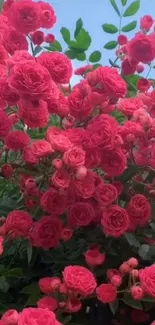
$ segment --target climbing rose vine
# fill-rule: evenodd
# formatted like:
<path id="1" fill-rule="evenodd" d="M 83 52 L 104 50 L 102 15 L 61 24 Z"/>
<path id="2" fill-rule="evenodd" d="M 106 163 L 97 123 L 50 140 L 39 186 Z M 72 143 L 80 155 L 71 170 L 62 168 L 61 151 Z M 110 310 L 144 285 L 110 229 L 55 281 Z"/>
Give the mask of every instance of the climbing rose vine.
<path id="1" fill-rule="evenodd" d="M 95 51 L 88 55 L 91 38 L 88 32 L 84 29 L 82 18 L 77 20 L 73 38 L 66 26 L 61 29 L 63 40 L 67 45 L 66 51 L 51 31 L 57 20 L 54 7 L 45 1 L 19 0 L 0 1 L 1 8 L 0 21 L 0 256 L 0 325 L 60 325 L 64 324 L 75 325 L 103 325 L 135 324 L 145 322 L 155 324 L 155 316 L 153 312 L 155 304 L 155 223 L 154 219 L 155 207 L 155 80 L 150 77 L 155 68 L 155 30 L 154 17 L 147 15 L 141 18 L 139 26 L 134 20 L 123 26 L 124 19 L 136 14 L 140 6 L 140 0 L 135 1 L 129 5 L 127 0 L 121 0 L 122 11 L 115 0 L 109 1 L 120 20 L 119 28 L 112 24 L 105 23 L 102 27 L 105 33 L 117 34 L 114 41 L 110 41 L 103 46 L 106 50 L 115 49 L 115 60 L 109 59 L 109 66 L 102 65 L 102 52 Z M 124 34 L 133 30 L 138 27 L 132 39 Z M 74 86 L 74 76 L 79 76 L 79 82 Z M 78 66 L 74 59 L 87 62 Z"/>

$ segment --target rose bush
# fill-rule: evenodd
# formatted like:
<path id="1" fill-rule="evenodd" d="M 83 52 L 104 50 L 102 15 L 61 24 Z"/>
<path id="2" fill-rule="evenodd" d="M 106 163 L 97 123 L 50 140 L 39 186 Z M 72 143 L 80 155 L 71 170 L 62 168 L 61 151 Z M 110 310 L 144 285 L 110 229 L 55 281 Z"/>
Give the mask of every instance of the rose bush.
<path id="1" fill-rule="evenodd" d="M 112 24 L 104 23 L 102 27 L 105 32 L 117 35 L 115 39 L 105 44 L 104 49 L 115 49 L 116 60 L 109 59 L 110 66 L 102 66 L 102 54 L 99 50 L 89 53 L 91 37 L 85 29 L 81 18 L 77 20 L 73 38 L 72 34 L 66 27 L 62 27 L 61 34 L 67 46 L 66 51 L 50 30 L 55 24 L 57 19 L 54 7 L 45 1 L 21 0 L 0 1 L 1 10 L 0 17 L 0 229 L 0 325 L 27 325 L 32 324 L 67 325 L 112 325 L 143 324 L 149 325 L 155 322 L 154 308 L 155 304 L 155 222 L 154 218 L 155 206 L 154 202 L 155 194 L 155 80 L 149 76 L 155 70 L 155 27 L 154 18 L 148 14 L 142 17 L 134 36 L 130 38 L 124 33 L 134 30 L 138 24 L 135 20 L 123 26 L 125 18 L 135 15 L 140 6 L 140 0 L 136 0 L 129 4 L 127 0 L 121 0 L 119 5 L 116 0 L 108 0 L 120 19 L 119 28 Z M 74 59 L 87 62 L 74 70 Z M 71 84 L 73 75 L 79 76 L 79 82 L 75 85 Z"/>

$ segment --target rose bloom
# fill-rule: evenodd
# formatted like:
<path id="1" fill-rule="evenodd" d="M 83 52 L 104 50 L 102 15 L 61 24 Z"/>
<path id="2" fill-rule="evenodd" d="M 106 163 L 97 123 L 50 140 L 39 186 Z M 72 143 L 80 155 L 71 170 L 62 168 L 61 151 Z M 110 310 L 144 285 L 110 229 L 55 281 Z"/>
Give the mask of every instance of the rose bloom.
<path id="1" fill-rule="evenodd" d="M 31 61 L 35 62 L 35 58 L 29 53 L 25 50 L 16 50 L 14 54 L 11 56 L 10 57 L 7 61 L 7 65 L 9 69 L 12 69 L 14 65 L 23 61 L 28 62 L 26 61 Z"/>
<path id="2" fill-rule="evenodd" d="M 38 2 L 40 9 L 40 13 L 41 27 L 44 28 L 50 29 L 51 28 L 55 25 L 56 21 L 56 17 L 55 12 L 53 8 L 49 3 L 42 1 L 38 1 Z"/>
<path id="3" fill-rule="evenodd" d="M 13 168 L 11 164 L 4 164 L 4 166 L 3 164 L 1 168 L 1 172 L 3 176 L 4 177 L 9 179 L 10 178 L 11 178 L 14 172 Z"/>
<path id="4" fill-rule="evenodd" d="M 122 73 L 126 76 L 130 75 L 135 73 L 137 66 L 137 61 L 130 60 L 127 58 L 123 60 L 122 65 Z"/>
<path id="5" fill-rule="evenodd" d="M 83 76 L 84 75 L 88 72 L 91 72 L 89 71 L 93 70 L 93 65 L 85 65 L 87 66 L 83 66 L 81 67 L 76 69 L 74 72 L 75 75 Z"/>
<path id="6" fill-rule="evenodd" d="M 6 65 L 8 58 L 9 58 L 8 53 L 4 46 L 1 44 L 0 45 L 0 64 Z"/>
<path id="7" fill-rule="evenodd" d="M 149 35 L 139 34 L 132 39 L 132 40 L 128 42 L 128 53 L 129 57 L 133 58 L 138 62 L 136 63 L 141 62 L 146 64 L 152 62 L 150 61 L 154 60 L 155 56 L 154 46 L 152 40 Z"/>
<path id="8" fill-rule="evenodd" d="M 50 188 L 42 195 L 41 200 L 41 205 L 43 209 L 49 213 L 58 214 L 60 215 L 64 213 L 66 206 L 66 197 L 58 192 L 55 189 L 51 188 Z M 60 203 L 61 201 L 61 205 Z"/>
<path id="9" fill-rule="evenodd" d="M 95 197 L 96 199 L 101 205 L 106 206 L 111 205 L 117 199 L 118 195 L 116 187 L 115 187 L 111 184 L 107 184 L 102 182 L 102 183 L 97 186 L 95 190 Z"/>
<path id="10" fill-rule="evenodd" d="M 53 96 L 50 97 L 46 100 L 49 113 L 52 114 L 56 114 L 63 118 L 67 116 L 68 116 L 69 112 L 69 108 L 68 101 L 67 97 L 66 97 L 60 92 L 59 91 L 58 98 L 53 98 Z"/>
<path id="11" fill-rule="evenodd" d="M 69 150 L 64 153 L 63 158 L 64 163 L 68 166 L 72 168 L 76 168 L 84 165 L 85 163 L 85 151 L 82 149 L 78 147 L 74 146 L 72 146 Z"/>
<path id="12" fill-rule="evenodd" d="M 113 150 L 105 150 L 102 155 L 101 162 L 101 166 L 104 171 L 104 172 L 108 174 L 108 176 L 114 177 L 115 176 L 121 176 L 125 170 L 126 168 L 127 161 L 126 156 L 121 149 L 117 149 L 117 148 Z"/>
<path id="13" fill-rule="evenodd" d="M 57 277 L 44 277 L 46 278 L 41 278 L 39 281 L 39 285 L 40 291 L 47 295 L 51 294 L 53 292 L 58 289 L 59 289 L 60 283 L 61 285 L 61 280 Z"/>
<path id="14" fill-rule="evenodd" d="M 49 216 L 43 216 L 39 221 L 35 222 L 32 230 L 30 234 L 29 234 L 32 245 L 36 247 L 40 247 L 46 249 L 54 247 L 57 247 L 59 243 L 60 235 L 62 227 L 62 223 L 60 219 Z"/>
<path id="15" fill-rule="evenodd" d="M 33 129 L 35 129 L 39 127 L 42 128 L 47 126 L 49 118 L 49 115 L 46 102 L 41 100 L 37 101 L 29 101 L 22 99 L 18 104 L 19 112 L 19 116 L 27 126 Z"/>
<path id="16" fill-rule="evenodd" d="M 102 284 L 98 287 L 97 287 L 96 291 L 97 297 L 101 302 L 105 304 L 106 303 L 111 303 L 115 301 L 117 297 L 117 291 L 116 287 L 109 283 L 107 284 Z"/>
<path id="17" fill-rule="evenodd" d="M 26 163 L 33 164 L 34 164 L 34 165 L 39 163 L 39 158 L 35 155 L 34 154 L 32 150 L 31 146 L 27 146 L 29 147 L 24 148 L 23 153 L 23 159 Z"/>
<path id="18" fill-rule="evenodd" d="M 63 275 L 64 281 L 69 289 L 83 296 L 84 297 L 86 297 L 92 294 L 94 291 L 97 285 L 96 280 L 92 272 L 91 272 L 86 268 L 85 267 L 76 265 L 72 266 L 71 265 L 64 268 Z"/>
<path id="19" fill-rule="evenodd" d="M 32 218 L 30 214 L 24 211 L 19 210 L 15 210 L 11 212 L 10 213 L 5 222 L 5 227 L 6 233 L 11 233 L 11 236 L 15 238 L 18 237 L 27 237 L 28 234 L 33 224 L 33 222 Z"/>
<path id="20" fill-rule="evenodd" d="M 28 51 L 28 42 L 25 36 L 19 31 L 12 28 L 10 28 L 8 33 L 6 34 L 5 35 L 3 39 L 3 43 L 5 47 L 5 48 L 10 55 L 12 55 L 14 54 L 16 50 L 24 50 Z"/>
<path id="21" fill-rule="evenodd" d="M 47 131 L 46 137 L 49 142 L 54 150 L 57 151 L 64 152 L 70 149 L 71 145 L 71 142 L 70 141 L 65 135 L 61 134 L 54 135 L 53 132 L 52 133 L 50 126 Z"/>
<path id="22" fill-rule="evenodd" d="M 92 93 L 91 88 L 85 81 L 83 82 L 81 82 L 73 88 L 73 90 L 69 96 L 68 97 L 68 101 L 70 113 L 72 116 L 81 121 L 90 116 L 92 116 L 91 115 L 93 111 L 93 106 L 91 98 Z"/>
<path id="23" fill-rule="evenodd" d="M 50 143 L 45 140 L 35 140 L 31 145 L 31 150 L 33 155 L 37 157 L 37 159 L 40 159 L 41 158 L 50 156 L 53 152 L 53 150 L 50 144 Z"/>
<path id="24" fill-rule="evenodd" d="M 39 63 L 45 67 L 49 72 L 54 82 L 59 83 L 64 83 L 62 84 L 69 83 L 69 82 L 72 75 L 72 67 L 71 60 L 64 54 L 57 52 L 44 52 L 40 54 L 40 55 L 37 59 Z"/>
<path id="25" fill-rule="evenodd" d="M 52 297 L 48 296 L 46 296 L 42 298 L 37 301 L 37 306 L 40 308 L 46 309 L 46 308 L 52 311 L 55 311 L 58 307 L 58 303 L 56 299 Z"/>
<path id="26" fill-rule="evenodd" d="M 10 130 L 12 125 L 10 120 L 9 119 L 7 114 L 1 110 L 0 111 L 0 138 L 2 139 L 6 137 Z"/>
<path id="27" fill-rule="evenodd" d="M 152 82 L 149 80 L 145 78 L 142 78 L 138 80 L 137 85 L 137 89 L 142 92 L 144 92 L 148 91 L 151 86 L 152 86 Z"/>
<path id="28" fill-rule="evenodd" d="M 66 306 L 67 310 L 71 313 L 77 312 L 82 308 L 82 304 L 79 298 L 72 296 L 74 297 L 69 297 L 69 299 L 67 301 Z"/>
<path id="29" fill-rule="evenodd" d="M 143 30 L 148 32 L 151 28 L 154 22 L 154 18 L 153 20 L 152 16 L 148 15 L 146 15 L 142 17 L 140 21 L 140 28 Z"/>
<path id="30" fill-rule="evenodd" d="M 129 217 L 127 211 L 119 206 L 115 205 L 112 205 L 109 207 L 104 211 L 103 210 L 103 214 L 101 222 L 104 231 L 106 235 L 109 235 L 113 237 L 117 238 L 124 234 L 127 230 L 129 226 Z"/>
<path id="31" fill-rule="evenodd" d="M 10 149 L 14 151 L 16 151 L 24 149 L 30 142 L 30 138 L 28 134 L 24 132 L 19 130 L 16 130 L 11 132 L 6 136 L 5 141 L 5 143 L 8 149 Z"/>
<path id="32" fill-rule="evenodd" d="M 98 248 L 94 248 L 87 250 L 85 254 L 84 254 L 86 262 L 88 265 L 93 267 L 101 265 L 105 260 L 105 254 L 101 253 Z"/>
<path id="33" fill-rule="evenodd" d="M 151 207 L 150 203 L 146 197 L 144 195 L 140 194 L 135 194 L 131 199 L 127 207 L 127 211 L 128 213 L 131 225 L 134 225 L 135 227 L 140 226 L 146 225 L 148 222 L 151 216 Z"/>
<path id="34" fill-rule="evenodd" d="M 28 34 L 33 31 L 41 27 L 40 16 L 40 9 L 37 3 L 32 1 L 26 0 L 22 0 L 24 1 L 15 2 L 13 3 L 8 12 L 8 15 L 9 21 L 14 28 L 22 33 L 27 35 Z"/>
<path id="35" fill-rule="evenodd" d="M 10 309 L 6 311 L 3 315 L 1 319 L 2 323 L 2 324 L 7 325 L 16 325 L 18 323 L 19 317 L 19 313 L 14 309 Z"/>
<path id="36" fill-rule="evenodd" d="M 38 30 L 39 31 L 35 31 L 31 36 L 32 42 L 36 45 L 40 46 L 44 41 L 44 33 L 42 31 Z"/>
<path id="37" fill-rule="evenodd" d="M 63 169 L 64 168 L 60 169 L 54 172 L 53 176 L 51 178 L 51 183 L 56 187 L 61 189 L 62 188 L 68 188 L 71 180 L 71 178 L 68 172 Z"/>
<path id="38" fill-rule="evenodd" d="M 39 99 L 37 100 L 46 98 L 51 94 L 57 97 L 57 88 L 55 84 L 51 79 L 49 72 L 42 66 L 38 63 L 30 60 L 26 62 L 25 61 L 21 61 L 21 63 L 16 64 L 12 70 L 11 73 L 9 80 L 9 85 L 18 92 L 21 97 L 25 97 L 26 100 L 27 98 L 31 101 L 31 98 L 36 100 L 36 98 Z M 17 2 L 20 3 L 22 2 Z"/>
<path id="39" fill-rule="evenodd" d="M 70 128 L 66 130 L 65 131 L 64 135 L 71 141 L 71 143 L 78 146 L 79 145 L 82 143 L 85 137 L 85 130 L 80 128 Z"/>
<path id="40" fill-rule="evenodd" d="M 87 171 L 87 175 L 82 180 L 78 180 L 74 179 L 72 182 L 73 189 L 74 189 L 78 196 L 79 196 L 85 199 L 92 197 L 93 194 L 95 190 L 95 180 L 94 173 L 90 171 Z"/>
<path id="41" fill-rule="evenodd" d="M 92 205 L 88 203 L 84 202 L 78 202 L 70 206 L 68 213 L 68 222 L 71 227 L 76 228 L 87 226 L 91 223 L 95 216 L 95 212 Z"/>
<path id="42" fill-rule="evenodd" d="M 35 323 L 35 325 L 43 324 L 50 325 L 62 325 L 61 323 L 56 320 L 56 318 L 55 314 L 51 311 L 47 309 L 38 308 L 34 308 L 30 307 L 31 308 L 25 308 L 20 314 L 19 320 L 18 323 L 20 325 L 31 325 Z"/>
<path id="43" fill-rule="evenodd" d="M 16 90 L 10 87 L 8 83 L 7 78 L 2 78 L 0 81 L 0 96 L 3 101 L 7 102 L 8 105 L 12 106 L 16 105 L 19 100 L 19 95 Z"/>
<path id="44" fill-rule="evenodd" d="M 155 266 L 154 264 L 150 266 L 140 270 L 139 273 L 140 283 L 142 288 L 146 294 L 154 298 L 155 298 Z"/>
<path id="45" fill-rule="evenodd" d="M 140 108 L 143 108 L 144 106 L 143 102 L 138 98 L 124 98 L 126 99 L 122 99 L 117 105 L 117 109 L 127 116 L 130 117 L 134 114 L 134 112 Z"/>
<path id="46" fill-rule="evenodd" d="M 61 235 L 60 236 L 61 240 L 66 241 L 70 240 L 72 238 L 73 234 L 73 230 L 69 228 L 64 227 L 61 232 Z"/>

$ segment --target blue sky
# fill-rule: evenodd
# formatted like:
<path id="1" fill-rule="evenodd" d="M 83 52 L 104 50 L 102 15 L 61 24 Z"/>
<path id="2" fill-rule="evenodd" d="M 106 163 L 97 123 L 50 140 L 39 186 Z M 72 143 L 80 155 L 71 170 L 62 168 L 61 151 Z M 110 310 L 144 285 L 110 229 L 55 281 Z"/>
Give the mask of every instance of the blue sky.
<path id="1" fill-rule="evenodd" d="M 61 44 L 64 44 L 64 50 L 66 45 L 63 43 L 60 32 L 61 27 L 63 26 L 69 29 L 73 34 L 75 27 L 75 23 L 78 18 L 81 17 L 84 23 L 84 27 L 90 34 L 92 38 L 92 43 L 90 49 L 88 53 L 89 54 L 95 50 L 100 50 L 102 53 L 102 64 L 108 64 L 108 58 L 114 56 L 114 52 L 103 49 L 104 44 L 109 41 L 117 38 L 117 34 L 110 35 L 103 32 L 101 27 L 103 23 L 112 23 L 118 26 L 119 22 L 119 18 L 111 5 L 109 0 L 49 0 L 55 9 L 57 16 L 57 23 L 52 31 L 55 36 L 57 40 L 61 41 Z M 127 24 L 132 21 L 137 19 L 139 24 L 140 17 L 146 14 L 155 15 L 155 0 L 140 0 L 141 4 L 140 9 L 136 15 L 129 17 L 123 18 L 122 24 L 123 26 Z M 75 67 L 84 65 L 84 62 L 73 62 Z M 117 5 L 121 10 L 121 0 L 116 0 Z M 135 33 L 131 32 L 126 34 L 131 38 Z M 127 5 L 128 6 L 134 1 L 132 0 L 128 0 Z"/>

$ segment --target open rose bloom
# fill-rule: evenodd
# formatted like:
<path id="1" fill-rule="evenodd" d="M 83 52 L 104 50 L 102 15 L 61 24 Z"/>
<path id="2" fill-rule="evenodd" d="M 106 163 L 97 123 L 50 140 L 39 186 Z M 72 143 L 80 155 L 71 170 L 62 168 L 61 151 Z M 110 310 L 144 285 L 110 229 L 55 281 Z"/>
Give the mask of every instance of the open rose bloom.
<path id="1" fill-rule="evenodd" d="M 87 52 L 91 43 L 91 38 L 81 18 L 77 20 L 74 31 L 70 32 L 65 26 L 61 30 L 62 37 L 67 46 L 61 45 L 54 34 L 54 27 L 57 21 L 57 15 L 50 2 L 29 0 L 1 0 L 0 25 L 0 258 L 0 325 L 116 325 L 155 324 L 155 155 L 155 30 L 154 17 L 148 14 L 141 17 L 139 25 L 134 19 L 125 24 L 126 17 L 132 16 L 138 11 L 141 0 L 128 4 L 129 0 L 109 1 L 121 21 L 119 27 L 105 22 L 102 26 L 104 32 L 115 34 L 114 40 L 104 45 L 105 49 L 115 49 L 109 66 L 102 65 L 102 55 L 101 51 Z M 130 37 L 124 33 L 135 30 Z M 86 62 L 77 64 L 77 60 Z M 78 81 L 74 84 L 74 75 Z"/>

